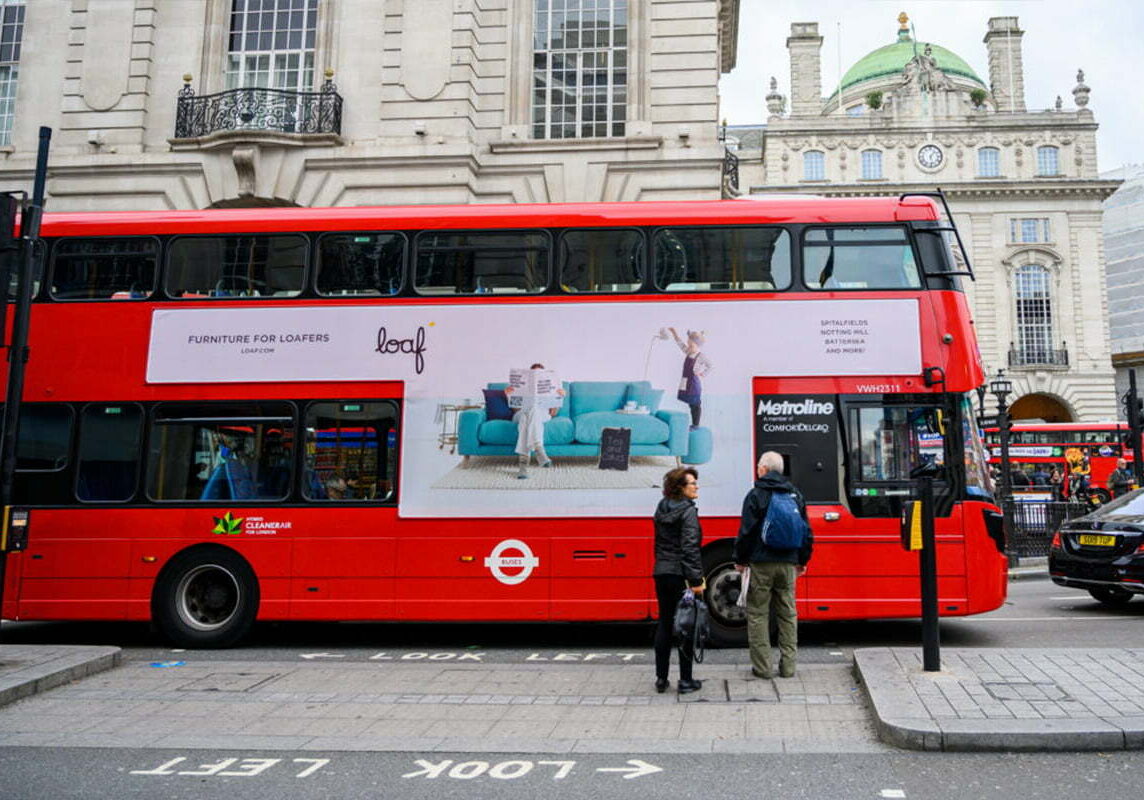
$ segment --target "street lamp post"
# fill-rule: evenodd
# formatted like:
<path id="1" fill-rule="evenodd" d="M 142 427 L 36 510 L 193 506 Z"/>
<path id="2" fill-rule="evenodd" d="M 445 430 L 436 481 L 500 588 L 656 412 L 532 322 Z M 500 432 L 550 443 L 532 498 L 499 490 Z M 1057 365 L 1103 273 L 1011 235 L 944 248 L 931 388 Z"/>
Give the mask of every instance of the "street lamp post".
<path id="1" fill-rule="evenodd" d="M 980 386 L 976 387 L 976 392 L 978 399 L 978 408 L 979 412 L 978 417 L 978 423 L 979 427 L 984 427 L 985 410 L 984 405 L 985 396 L 987 392 L 987 388 L 984 382 Z"/>
<path id="2" fill-rule="evenodd" d="M 1001 466 L 1001 497 L 999 498 L 1003 516 L 1003 524 L 1007 546 L 1010 550 L 1010 557 L 1015 565 L 1019 559 L 1012 547 L 1011 542 L 1013 533 L 1012 512 L 1011 466 L 1009 458 L 1009 420 L 1006 399 L 1012 392 L 1012 383 L 1004 375 L 1003 370 L 999 369 L 996 377 L 989 383 L 989 391 L 995 396 L 997 403 L 997 424 L 999 435 Z"/>

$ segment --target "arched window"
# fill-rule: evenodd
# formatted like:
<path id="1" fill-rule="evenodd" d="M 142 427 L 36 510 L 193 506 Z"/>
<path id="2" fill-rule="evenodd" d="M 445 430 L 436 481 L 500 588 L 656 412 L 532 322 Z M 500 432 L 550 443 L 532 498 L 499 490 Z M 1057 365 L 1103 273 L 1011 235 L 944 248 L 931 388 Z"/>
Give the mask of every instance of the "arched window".
<path id="1" fill-rule="evenodd" d="M 1040 176 L 1054 176 L 1059 175 L 1059 155 L 1057 146 L 1042 146 L 1037 148 L 1037 174 Z"/>
<path id="2" fill-rule="evenodd" d="M 1014 293 L 1016 308 L 1017 349 L 1015 355 L 1015 365 L 1053 364 L 1052 332 L 1051 274 L 1046 267 L 1034 263 L 1019 267 L 1014 274 Z"/>
<path id="3" fill-rule="evenodd" d="M 803 180 L 825 180 L 825 172 L 824 153 L 820 151 L 808 151 L 803 154 Z"/>
<path id="4" fill-rule="evenodd" d="M 882 152 L 879 150 L 866 150 L 861 153 L 861 178 L 866 180 L 883 178 L 882 163 Z"/>
<path id="5" fill-rule="evenodd" d="M 983 147 L 978 150 L 978 177 L 1000 177 L 1000 166 L 999 149 L 994 147 Z"/>
<path id="6" fill-rule="evenodd" d="M 314 61 L 319 0 L 234 0 L 231 15 L 226 80 L 228 89 L 253 87 L 305 91 L 314 91 Z"/>

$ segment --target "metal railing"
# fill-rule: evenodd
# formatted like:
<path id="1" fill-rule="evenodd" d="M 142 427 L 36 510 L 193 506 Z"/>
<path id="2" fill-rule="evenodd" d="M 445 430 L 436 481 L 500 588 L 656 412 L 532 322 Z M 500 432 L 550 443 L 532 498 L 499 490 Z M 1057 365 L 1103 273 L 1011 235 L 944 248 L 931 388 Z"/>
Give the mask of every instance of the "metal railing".
<path id="1" fill-rule="evenodd" d="M 1069 363 L 1068 351 L 1063 342 L 1061 349 L 1040 348 L 1040 347 L 1019 349 L 1011 346 L 1008 355 L 1008 363 L 1010 367 L 1035 366 L 1058 366 L 1067 367 Z"/>
<path id="2" fill-rule="evenodd" d="M 723 185 L 733 193 L 739 193 L 739 157 L 729 149 L 725 148 L 725 154 L 722 169 L 722 175 Z"/>
<path id="3" fill-rule="evenodd" d="M 180 139 L 201 137 L 217 131 L 263 131 L 293 134 L 340 134 L 343 98 L 339 95 L 332 80 L 327 80 L 319 92 L 304 92 L 256 87 L 239 88 L 204 96 L 196 96 L 188 80 L 178 95 L 174 138 Z"/>
<path id="4" fill-rule="evenodd" d="M 1007 545 L 1008 554 L 1020 557 L 1036 557 L 1048 555 L 1052 538 L 1064 522 L 1091 512 L 1094 507 L 1081 500 L 1058 500 L 1022 499 L 1019 494 L 1001 501 L 1004 510 L 1012 519 L 1011 538 Z"/>

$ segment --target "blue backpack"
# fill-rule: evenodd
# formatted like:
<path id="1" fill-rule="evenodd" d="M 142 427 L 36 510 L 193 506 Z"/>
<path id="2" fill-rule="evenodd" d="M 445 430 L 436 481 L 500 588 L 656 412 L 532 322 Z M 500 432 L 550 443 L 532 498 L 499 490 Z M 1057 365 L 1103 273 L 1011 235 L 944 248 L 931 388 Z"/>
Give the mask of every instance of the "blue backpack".
<path id="1" fill-rule="evenodd" d="M 797 501 L 793 493 L 772 491 L 767 510 L 760 532 L 760 546 L 776 550 L 792 550 L 801 548 L 806 540 L 807 524 L 800 514 Z"/>

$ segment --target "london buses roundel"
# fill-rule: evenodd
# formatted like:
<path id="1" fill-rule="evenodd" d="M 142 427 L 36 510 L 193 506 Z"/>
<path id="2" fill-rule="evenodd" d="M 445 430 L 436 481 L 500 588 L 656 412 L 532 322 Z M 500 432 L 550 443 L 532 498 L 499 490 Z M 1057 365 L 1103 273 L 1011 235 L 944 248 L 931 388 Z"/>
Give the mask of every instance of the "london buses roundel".
<path id="1" fill-rule="evenodd" d="M 522 541 L 514 539 L 507 539 L 497 544 L 483 562 L 497 581 L 507 585 L 515 585 L 524 582 L 539 564 L 539 559 L 535 557 L 529 546 Z M 514 574 L 506 574 L 505 569 L 512 570 Z"/>

